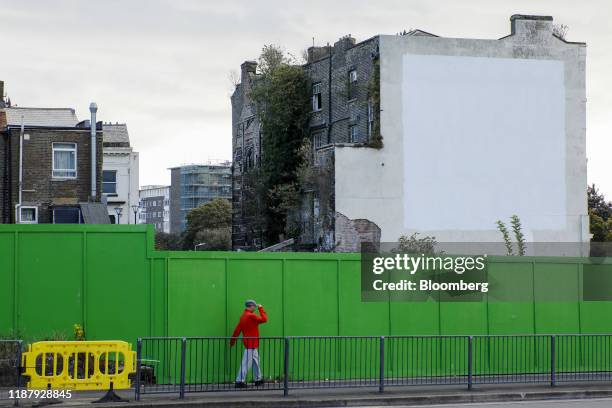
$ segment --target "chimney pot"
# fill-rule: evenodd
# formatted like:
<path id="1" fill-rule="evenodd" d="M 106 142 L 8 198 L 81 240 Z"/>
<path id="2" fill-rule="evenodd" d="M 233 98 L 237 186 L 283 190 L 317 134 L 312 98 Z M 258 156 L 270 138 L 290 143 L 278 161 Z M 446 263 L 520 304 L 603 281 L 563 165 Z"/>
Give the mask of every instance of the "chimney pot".
<path id="1" fill-rule="evenodd" d="M 334 48 L 334 52 L 343 52 L 349 48 L 353 47 L 355 45 L 356 41 L 349 33 L 348 35 L 344 36 L 334 43 L 333 50 Z"/>
<path id="2" fill-rule="evenodd" d="M 510 17 L 511 25 L 511 34 L 513 35 L 517 34 L 524 37 L 533 37 L 538 33 L 552 36 L 553 22 L 553 16 L 524 15 L 520 14 L 515 14 Z"/>
<path id="3" fill-rule="evenodd" d="M 257 63 L 256 61 L 246 61 L 241 64 L 241 83 L 245 84 L 248 79 L 250 73 L 254 74 L 256 73 Z"/>

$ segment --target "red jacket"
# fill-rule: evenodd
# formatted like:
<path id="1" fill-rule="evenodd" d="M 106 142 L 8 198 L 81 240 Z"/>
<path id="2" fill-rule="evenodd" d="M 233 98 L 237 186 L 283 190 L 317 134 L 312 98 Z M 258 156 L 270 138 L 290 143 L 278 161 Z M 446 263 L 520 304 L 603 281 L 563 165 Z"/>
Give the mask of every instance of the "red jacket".
<path id="1" fill-rule="evenodd" d="M 241 332 L 244 338 L 243 341 L 245 348 L 253 349 L 259 347 L 259 334 L 258 325 L 267 322 L 267 315 L 263 307 L 258 307 L 260 315 L 258 315 L 246 309 L 241 316 L 239 321 L 232 335 L 230 342 L 232 346 L 235 344 L 237 337 Z M 252 340 L 248 338 L 252 336 Z"/>

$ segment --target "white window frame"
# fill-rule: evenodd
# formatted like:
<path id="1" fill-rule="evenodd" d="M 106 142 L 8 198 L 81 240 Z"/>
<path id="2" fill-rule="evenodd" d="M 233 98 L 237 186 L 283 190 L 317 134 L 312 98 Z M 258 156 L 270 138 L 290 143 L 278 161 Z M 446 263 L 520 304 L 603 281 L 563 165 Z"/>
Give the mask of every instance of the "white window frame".
<path id="1" fill-rule="evenodd" d="M 373 133 L 374 123 L 374 108 L 373 103 L 370 99 L 368 102 L 368 138 L 372 137 Z"/>
<path id="2" fill-rule="evenodd" d="M 349 80 L 348 89 L 348 97 L 349 101 L 356 99 L 356 86 L 358 78 L 356 69 L 350 69 L 348 73 Z"/>
<path id="3" fill-rule="evenodd" d="M 19 209 L 19 223 L 22 224 L 38 224 L 38 207 L 34 206 L 20 206 Z M 23 221 L 22 218 L 22 213 L 23 209 L 33 209 L 34 211 L 34 221 Z"/>
<path id="4" fill-rule="evenodd" d="M 353 125 L 349 127 L 349 132 L 350 142 L 353 143 L 357 143 L 357 141 L 356 141 L 359 135 L 359 130 L 357 125 Z"/>
<path id="5" fill-rule="evenodd" d="M 322 101 L 321 82 L 319 82 L 312 85 L 312 108 L 313 112 L 317 112 L 322 110 Z"/>
<path id="6" fill-rule="evenodd" d="M 69 142 L 52 142 L 52 158 L 51 156 L 52 163 L 52 179 L 76 179 L 78 174 L 78 156 L 77 143 Z M 56 151 L 67 151 L 74 152 L 75 164 L 74 169 L 55 169 L 55 162 L 54 157 Z M 55 171 L 60 172 L 74 171 L 74 176 L 56 176 Z M 73 148 L 60 147 L 56 147 L 56 145 L 72 145 Z"/>
<path id="7" fill-rule="evenodd" d="M 325 135 L 323 131 L 315 131 L 317 132 L 313 132 L 313 144 L 315 149 L 316 149 L 320 148 L 325 145 L 324 140 L 323 140 Z"/>

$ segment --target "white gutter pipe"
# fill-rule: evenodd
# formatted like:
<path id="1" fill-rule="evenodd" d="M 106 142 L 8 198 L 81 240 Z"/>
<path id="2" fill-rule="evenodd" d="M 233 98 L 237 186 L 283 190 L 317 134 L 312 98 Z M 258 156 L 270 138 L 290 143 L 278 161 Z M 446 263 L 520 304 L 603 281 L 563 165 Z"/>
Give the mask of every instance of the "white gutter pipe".
<path id="1" fill-rule="evenodd" d="M 91 115 L 90 127 L 91 129 L 91 197 L 93 202 L 97 201 L 96 200 L 97 194 L 97 174 L 96 135 L 97 127 L 96 122 L 97 104 L 94 102 L 92 102 L 89 107 Z"/>
<path id="2" fill-rule="evenodd" d="M 23 149 L 24 127 L 24 115 L 21 115 L 20 141 L 19 142 L 19 160 L 18 183 L 18 202 L 15 207 L 15 223 L 21 223 L 21 218 L 20 209 L 22 205 L 23 176 Z"/>

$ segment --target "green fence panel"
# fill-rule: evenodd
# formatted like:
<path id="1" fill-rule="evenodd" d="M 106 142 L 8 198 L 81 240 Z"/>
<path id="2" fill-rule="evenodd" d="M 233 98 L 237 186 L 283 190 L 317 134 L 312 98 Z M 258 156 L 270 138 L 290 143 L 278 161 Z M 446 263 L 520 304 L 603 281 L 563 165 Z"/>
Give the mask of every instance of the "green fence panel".
<path id="1" fill-rule="evenodd" d="M 339 321 L 338 334 L 342 336 L 377 336 L 390 335 L 389 302 L 361 302 L 361 275 L 360 263 L 357 259 L 353 261 L 338 261 L 338 309 Z"/>
<path id="2" fill-rule="evenodd" d="M 289 259 L 284 261 L 284 315 L 285 335 L 298 336 L 321 335 L 339 335 L 338 293 L 340 289 L 338 282 L 338 262 L 331 260 L 311 260 L 307 262 L 297 259 Z"/>
<path id="3" fill-rule="evenodd" d="M 68 339 L 72 337 L 73 324 L 83 322 L 84 304 L 84 293 L 83 270 L 84 260 L 83 245 L 84 239 L 82 233 L 70 232 L 59 234 L 51 232 L 40 232 L 36 233 L 19 233 L 17 237 L 17 255 L 18 259 L 17 284 L 18 331 L 28 338 Z"/>
<path id="4" fill-rule="evenodd" d="M 14 307 L 15 303 L 15 268 L 14 264 L 15 258 L 15 233 L 11 232 L 0 232 L 0 325 L 0 334 L 4 334 L 12 337 L 14 329 L 16 326 L 15 318 L 16 311 Z"/>
<path id="5" fill-rule="evenodd" d="M 205 259 L 207 260 L 174 258 L 168 261 L 168 336 L 222 336 L 227 330 L 227 315 L 225 298 L 227 289 L 226 282 L 225 261 L 221 259 Z"/>
<path id="6" fill-rule="evenodd" d="M 84 276 L 85 282 L 86 315 L 85 322 L 86 335 L 92 338 L 124 338 L 132 342 L 143 333 L 150 334 L 150 263 L 147 258 L 146 242 L 141 234 L 137 233 L 88 232 L 86 236 L 86 263 Z M 133 319 L 138 315 L 140 319 Z"/>
<path id="7" fill-rule="evenodd" d="M 224 335 L 230 336 L 238 322 L 245 308 L 244 302 L 248 299 L 253 299 L 264 307 L 268 316 L 268 322 L 260 327 L 260 336 L 283 336 L 283 260 L 273 260 L 233 259 L 228 261 L 227 282 L 227 292 L 228 328 Z"/>

